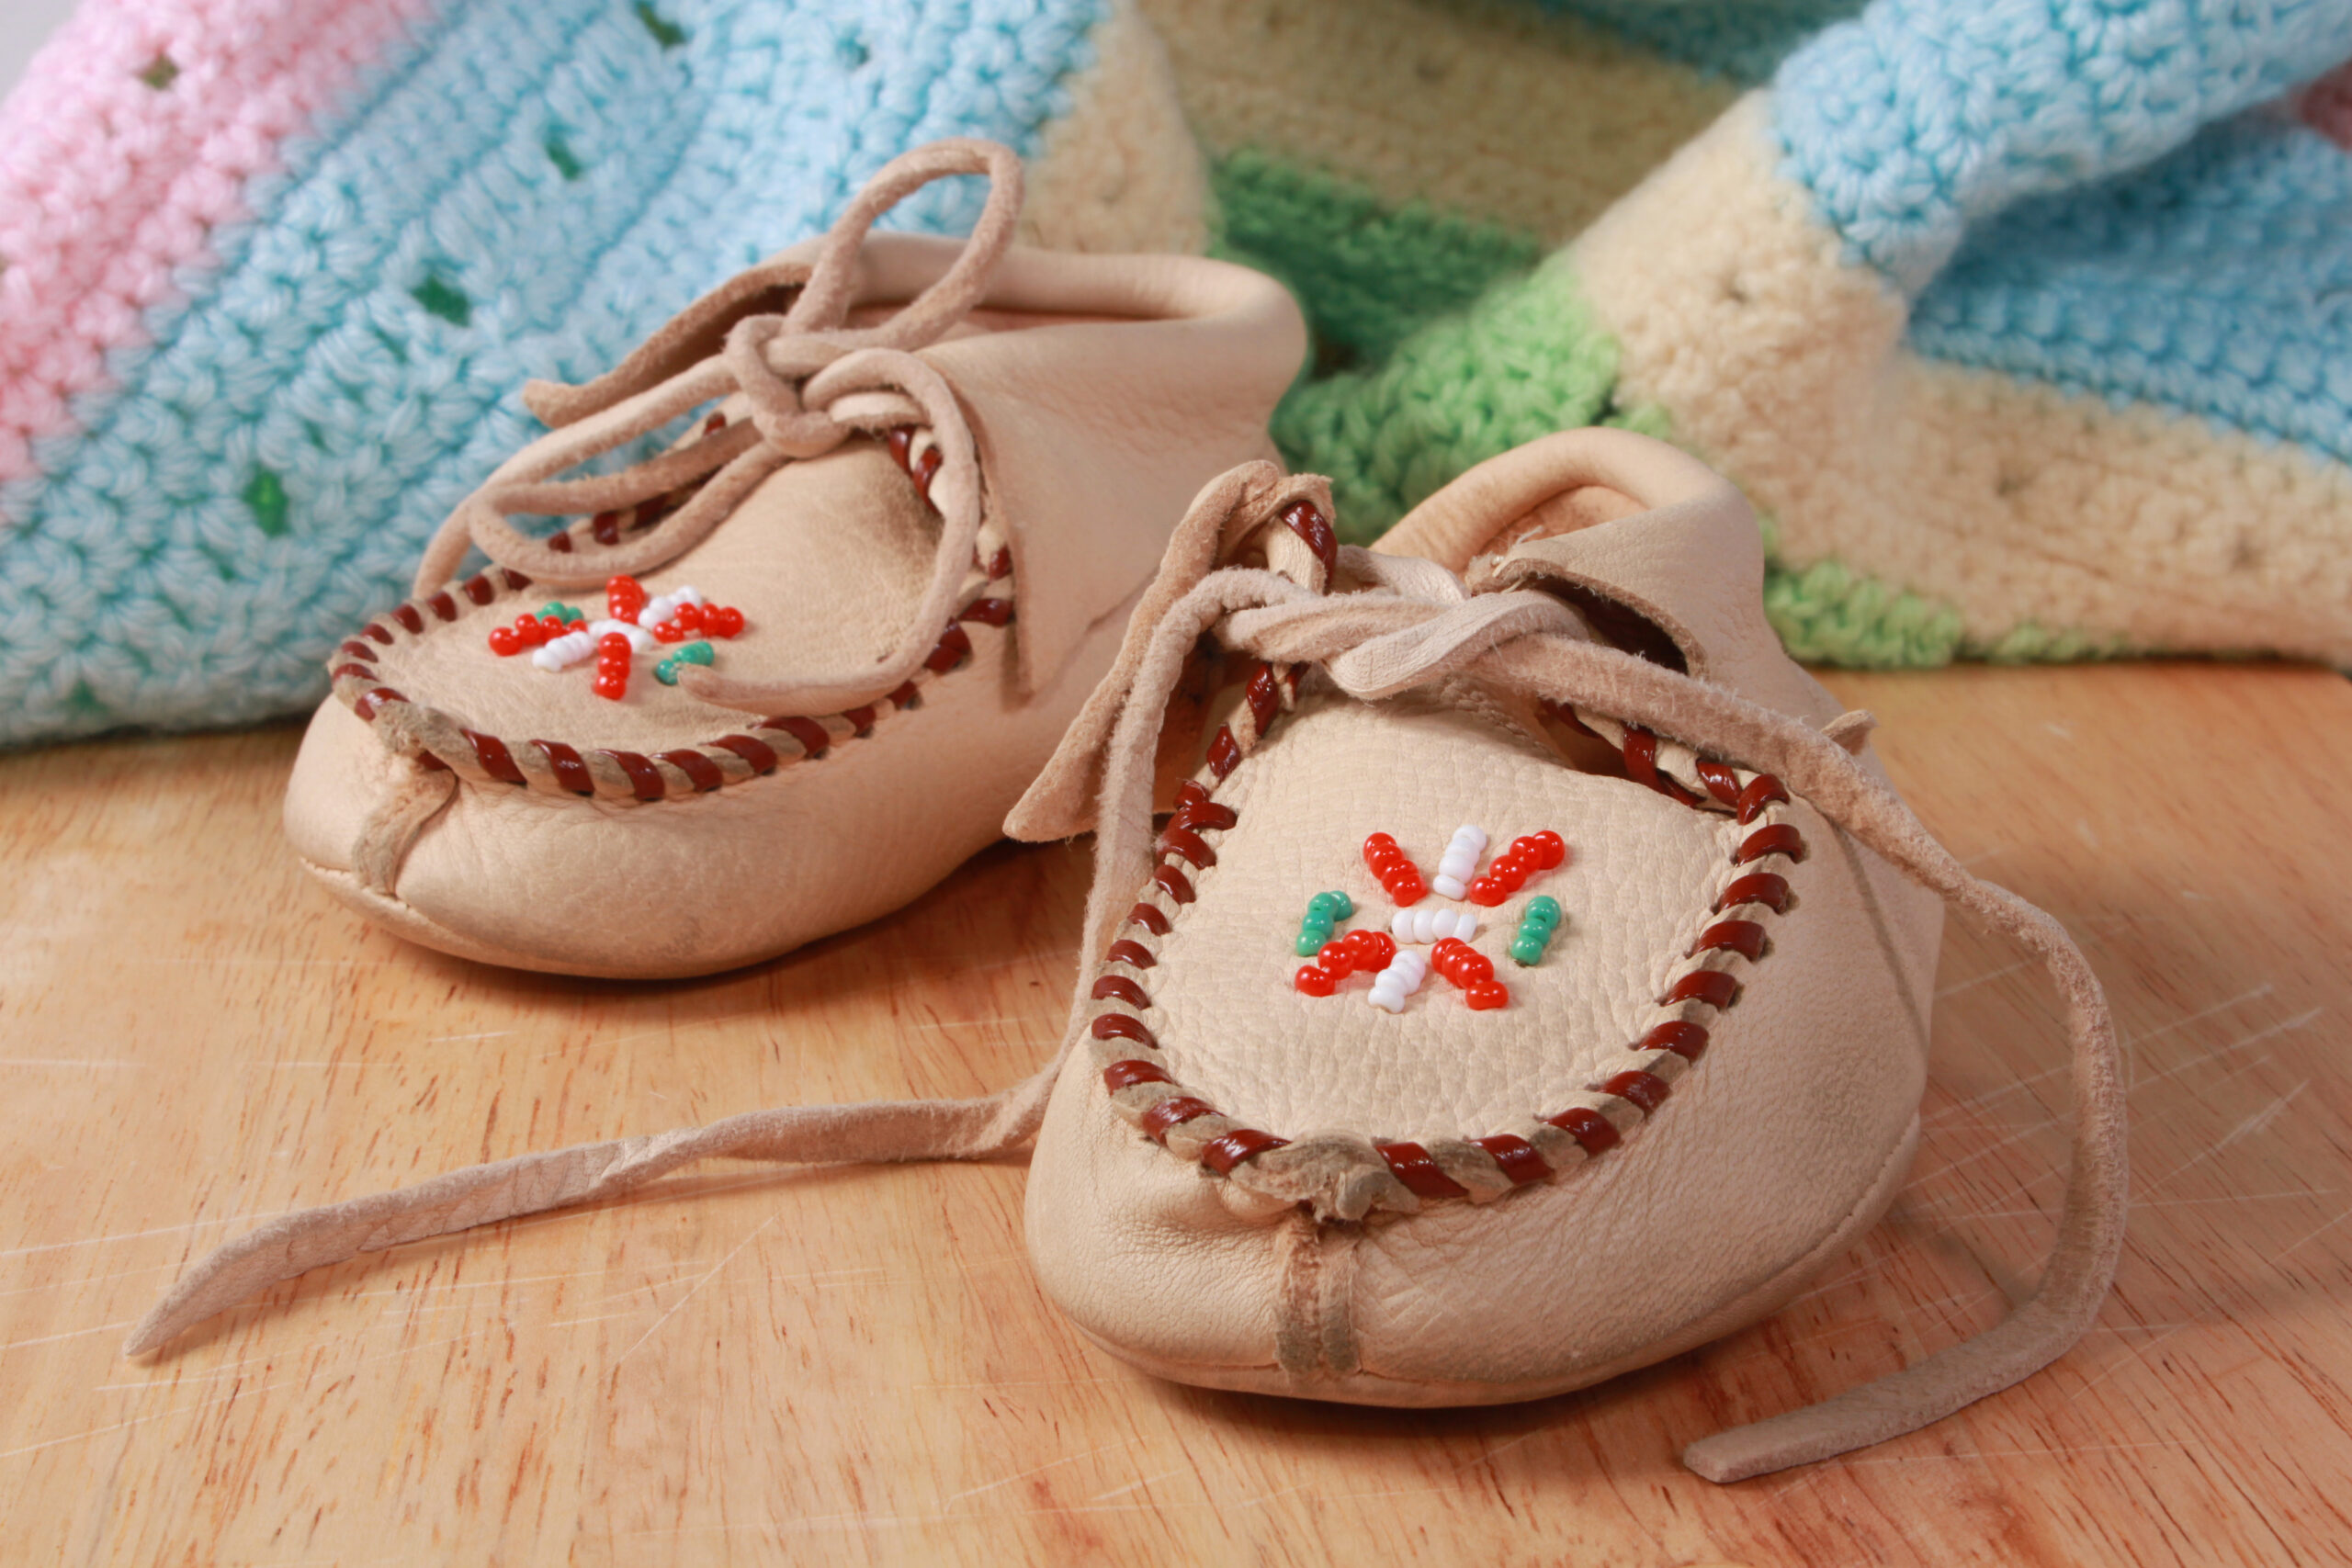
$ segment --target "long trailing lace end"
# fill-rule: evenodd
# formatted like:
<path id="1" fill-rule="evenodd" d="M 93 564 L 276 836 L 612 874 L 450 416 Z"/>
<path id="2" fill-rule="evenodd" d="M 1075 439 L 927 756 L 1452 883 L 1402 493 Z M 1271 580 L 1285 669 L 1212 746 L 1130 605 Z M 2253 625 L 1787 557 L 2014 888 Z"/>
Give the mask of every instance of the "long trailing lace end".
<path id="1" fill-rule="evenodd" d="M 123 1348 L 126 1357 L 153 1349 L 196 1324 L 284 1280 L 367 1253 L 537 1213 L 616 1197 L 697 1160 L 724 1156 L 794 1164 L 894 1162 L 987 1157 L 1033 1136 L 1061 1057 L 1008 1090 L 969 1100 L 888 1101 L 837 1106 L 789 1107 L 743 1113 L 700 1128 L 575 1146 L 461 1169 L 405 1188 L 280 1216 L 199 1259 L 138 1324 Z"/>

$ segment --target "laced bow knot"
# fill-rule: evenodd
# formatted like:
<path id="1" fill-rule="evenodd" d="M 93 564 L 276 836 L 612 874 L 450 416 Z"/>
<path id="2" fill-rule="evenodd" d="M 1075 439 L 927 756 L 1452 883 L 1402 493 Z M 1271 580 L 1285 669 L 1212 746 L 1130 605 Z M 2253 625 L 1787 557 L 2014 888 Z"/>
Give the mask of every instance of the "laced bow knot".
<path id="1" fill-rule="evenodd" d="M 870 670 L 839 679 L 755 681 L 690 668 L 679 686 L 705 702 L 768 715 L 819 716 L 873 702 L 909 681 L 934 645 L 977 546 L 982 508 L 974 443 L 958 399 L 920 350 L 938 341 L 979 303 L 1011 243 L 1023 196 L 1020 162 L 1008 148 L 971 139 L 937 142 L 892 160 L 860 193 L 819 244 L 812 262 L 774 263 L 696 302 L 607 375 L 577 388 L 535 382 L 527 399 L 556 428 L 514 454 L 443 522 L 419 564 L 415 592 L 426 595 L 453 578 L 470 547 L 498 564 L 555 588 L 592 588 L 615 576 L 651 572 L 693 547 L 729 516 L 758 485 L 788 463 L 825 457 L 855 435 L 910 423 L 927 428 L 941 456 L 928 496 L 943 519 L 930 579 L 896 646 Z M 906 304 L 872 325 L 851 326 L 862 244 L 876 218 L 919 186 L 956 175 L 986 175 L 990 189 L 981 216 L 954 263 Z M 511 517 L 614 513 L 669 502 L 690 491 L 675 508 L 619 543 L 590 550 L 560 547 L 517 530 Z M 741 397 L 749 417 L 609 474 L 566 477 L 592 459 L 648 436 L 711 402 Z M 784 313 L 734 314 L 775 286 L 798 290 Z"/>
<path id="2" fill-rule="evenodd" d="M 807 389 L 809 379 L 854 350 L 821 333 L 793 333 L 787 316 L 768 315 L 746 318 L 730 328 L 721 355 L 738 390 L 750 404 L 752 421 L 766 448 L 779 461 L 814 458 L 836 448 L 853 433 L 852 427 L 834 418 L 828 403 L 809 407 Z"/>

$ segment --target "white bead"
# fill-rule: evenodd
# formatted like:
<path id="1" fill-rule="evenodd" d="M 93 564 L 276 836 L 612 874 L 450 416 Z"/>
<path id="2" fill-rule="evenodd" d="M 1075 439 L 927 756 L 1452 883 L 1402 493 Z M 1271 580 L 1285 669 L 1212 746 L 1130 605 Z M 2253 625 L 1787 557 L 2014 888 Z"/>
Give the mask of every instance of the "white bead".
<path id="1" fill-rule="evenodd" d="M 1394 1013 L 1402 1013 L 1403 997 L 1401 991 L 1392 990 L 1376 983 L 1367 996 L 1368 1002 L 1374 1006 Z"/>
<path id="2" fill-rule="evenodd" d="M 1422 940 L 1412 935 L 1417 911 L 1409 908 L 1398 908 L 1392 918 L 1390 932 L 1398 942 L 1408 942 Z"/>
<path id="3" fill-rule="evenodd" d="M 1476 917 L 1466 911 L 1460 911 L 1448 915 L 1441 914 L 1439 919 L 1442 928 L 1435 933 L 1441 937 L 1449 937 L 1466 942 L 1476 935 L 1477 928 Z"/>
<path id="4" fill-rule="evenodd" d="M 1459 899 L 1466 894 L 1466 886 L 1457 878 L 1441 872 L 1431 882 L 1431 888 L 1441 896 L 1452 899 Z"/>
<path id="5" fill-rule="evenodd" d="M 684 585 L 668 592 L 653 597 L 639 612 L 637 625 L 649 628 L 669 619 L 681 605 L 690 604 L 700 605 L 706 602 L 700 591 L 690 585 Z"/>
<path id="6" fill-rule="evenodd" d="M 533 663 L 541 670 L 560 671 L 591 657 L 594 651 L 595 638 L 591 633 L 583 631 L 565 634 L 540 646 L 533 654 Z"/>
<path id="7" fill-rule="evenodd" d="M 1452 840 L 1454 847 L 1466 847 L 1474 856 L 1487 847 L 1488 837 L 1483 829 L 1474 825 L 1465 824 L 1456 829 Z"/>

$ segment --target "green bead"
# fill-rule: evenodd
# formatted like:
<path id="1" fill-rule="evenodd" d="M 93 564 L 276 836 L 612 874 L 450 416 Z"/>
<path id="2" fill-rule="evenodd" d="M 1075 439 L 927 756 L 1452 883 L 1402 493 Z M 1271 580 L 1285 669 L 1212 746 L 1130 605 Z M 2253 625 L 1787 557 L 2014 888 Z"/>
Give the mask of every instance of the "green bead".
<path id="1" fill-rule="evenodd" d="M 543 616 L 552 615 L 560 622 L 584 622 L 586 617 L 580 608 L 555 601 L 551 601 L 540 607 L 539 615 Z"/>
<path id="2" fill-rule="evenodd" d="M 657 665 L 655 672 L 657 680 L 663 685 L 675 685 L 678 680 L 677 666 L 673 660 L 665 659 Z"/>
<path id="3" fill-rule="evenodd" d="M 711 666 L 716 656 L 711 646 L 707 641 L 696 641 L 676 648 L 671 656 L 673 660 L 702 666 Z"/>
<path id="4" fill-rule="evenodd" d="M 1319 920 L 1328 925 L 1334 921 L 1350 918 L 1354 912 L 1353 901 L 1342 891 L 1326 891 L 1314 896 L 1309 902 L 1306 918 L 1310 921 Z"/>
<path id="5" fill-rule="evenodd" d="M 1540 920 L 1549 929 L 1556 929 L 1563 917 L 1562 908 L 1555 899 L 1548 896 L 1537 896 L 1529 901 L 1522 913 L 1522 920 Z"/>
<path id="6" fill-rule="evenodd" d="M 1318 953 L 1321 947 L 1332 938 L 1329 927 L 1308 927 L 1303 928 L 1295 945 L 1295 953 L 1302 957 L 1314 957 Z"/>
<path id="7" fill-rule="evenodd" d="M 1545 950 L 1544 942 L 1531 936 L 1521 936 L 1512 943 L 1510 952 L 1512 958 L 1522 966 L 1535 965 L 1543 957 Z"/>

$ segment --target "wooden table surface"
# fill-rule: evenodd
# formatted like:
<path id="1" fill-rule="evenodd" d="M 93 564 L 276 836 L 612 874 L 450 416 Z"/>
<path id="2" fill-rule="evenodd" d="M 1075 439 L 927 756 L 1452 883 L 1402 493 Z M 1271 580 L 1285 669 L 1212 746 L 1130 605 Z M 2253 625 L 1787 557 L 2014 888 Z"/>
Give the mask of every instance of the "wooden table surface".
<path id="1" fill-rule="evenodd" d="M 1912 1182 L 1883 1224 L 1783 1314 L 1709 1348 L 1585 1393 L 1510 1408 L 1396 1414 L 1209 1393 L 1154 1382 L 1091 1348 L 1034 1285 L 1019 1227 L 1023 1164 L 872 1169 L 707 1168 L 632 1199 L 370 1256 L 283 1286 L 139 1364 L 118 1359 L 124 1331 L 191 1258 L 277 1211 L 382 1189 L 469 1162 L 796 1101 L 974 1093 L 1012 1082 L 1049 1055 L 1061 1021 L 1089 858 L 1086 845 L 990 850 L 916 908 L 762 968 L 700 982 L 628 986 L 505 974 L 404 946 L 329 904 L 281 849 L 275 816 L 296 732 L 84 745 L 0 759 L 0 1562 L 33 1563 L 1387 1562 L 2219 1563 L 2342 1561 L 2352 1549 L 2352 1066 L 2346 1041 L 2352 931 L 2352 683 L 2309 670 L 2181 665 L 1833 677 L 1840 695 L 1882 716 L 1881 750 L 1920 814 L 1973 868 L 2049 907 L 2075 931 L 2109 987 L 2132 1058 L 2135 1203 L 2118 1287 L 2091 1336 L 2051 1371 L 1932 1429 L 1842 1460 L 1721 1489 L 1679 1468 L 1681 1443 L 1881 1374 L 1995 1321 L 2039 1268 L 2060 1188 L 2065 1070 L 2052 1002 L 2020 953 L 1955 927 L 1943 953 L 1925 1137 Z"/>

